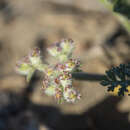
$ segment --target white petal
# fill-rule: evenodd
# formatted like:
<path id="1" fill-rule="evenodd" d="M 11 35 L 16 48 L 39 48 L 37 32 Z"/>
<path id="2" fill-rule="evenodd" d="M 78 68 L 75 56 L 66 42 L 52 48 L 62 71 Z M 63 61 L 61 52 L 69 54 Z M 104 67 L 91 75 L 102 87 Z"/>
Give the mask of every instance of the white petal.
<path id="1" fill-rule="evenodd" d="M 55 87 L 51 86 L 52 87 L 49 87 L 45 89 L 45 93 L 49 96 L 54 96 L 55 94 Z"/>

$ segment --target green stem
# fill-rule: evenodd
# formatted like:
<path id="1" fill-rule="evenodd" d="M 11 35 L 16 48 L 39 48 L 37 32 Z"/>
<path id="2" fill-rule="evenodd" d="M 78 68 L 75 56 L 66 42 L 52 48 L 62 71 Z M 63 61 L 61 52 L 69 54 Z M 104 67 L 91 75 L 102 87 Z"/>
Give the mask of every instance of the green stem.
<path id="1" fill-rule="evenodd" d="M 125 16 L 120 13 L 114 12 L 114 6 L 118 0 L 113 0 L 113 2 L 110 2 L 110 0 L 98 0 L 106 7 L 110 10 L 112 11 L 113 15 L 115 15 L 120 20 L 121 23 L 125 28 L 128 31 L 128 33 L 130 33 L 130 20 Z M 112 0 L 111 0 L 112 1 Z M 125 7 L 124 7 L 125 8 Z"/>

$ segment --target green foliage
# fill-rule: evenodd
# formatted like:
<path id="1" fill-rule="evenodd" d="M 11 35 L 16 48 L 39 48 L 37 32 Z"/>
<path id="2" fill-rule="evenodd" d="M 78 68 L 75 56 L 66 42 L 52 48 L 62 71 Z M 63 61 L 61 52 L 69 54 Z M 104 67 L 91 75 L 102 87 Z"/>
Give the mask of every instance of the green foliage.
<path id="1" fill-rule="evenodd" d="M 130 19 L 130 1 L 128 0 L 116 0 L 116 3 L 115 1 L 113 11 L 121 14 L 125 16 L 129 19 Z"/>
<path id="2" fill-rule="evenodd" d="M 130 64 L 124 65 L 126 64 L 121 64 L 121 65 L 117 67 L 113 67 L 113 68 L 107 71 L 106 70 L 106 75 L 102 81 L 101 80 L 101 85 L 106 86 L 108 86 L 108 91 L 114 91 L 114 89 L 118 86 L 120 86 L 120 88 L 118 92 L 119 97 L 120 96 L 124 96 L 125 92 L 128 92 L 128 89 L 127 89 L 130 84 L 130 79 L 129 81 L 130 75 Z"/>
<path id="3" fill-rule="evenodd" d="M 121 22 L 122 24 L 130 34 L 130 0 L 100 0 L 100 2 L 104 4 L 106 7 L 112 11 L 114 15 L 116 15 Z"/>

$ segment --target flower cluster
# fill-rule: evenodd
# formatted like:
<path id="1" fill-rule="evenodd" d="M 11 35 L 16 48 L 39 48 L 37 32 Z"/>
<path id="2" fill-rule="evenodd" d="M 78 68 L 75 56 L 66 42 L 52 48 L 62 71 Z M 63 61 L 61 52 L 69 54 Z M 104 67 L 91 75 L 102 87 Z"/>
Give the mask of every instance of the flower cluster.
<path id="1" fill-rule="evenodd" d="M 71 57 L 72 57 L 72 53 L 74 48 L 73 42 L 70 38 L 69 40 L 67 39 L 66 39 L 62 41 L 54 44 L 54 45 L 47 49 L 50 54 L 56 58 L 61 62 L 65 62 L 66 61 Z"/>
<path id="2" fill-rule="evenodd" d="M 75 91 L 72 85 L 72 76 L 71 74 L 79 65 L 80 64 L 79 61 L 72 59 L 71 59 L 66 62 L 62 64 L 63 63 L 59 63 L 54 66 L 54 68 L 48 68 L 46 71 L 45 79 L 43 81 L 43 87 L 45 91 L 46 94 L 49 95 L 53 95 L 60 103 L 65 100 L 65 101 L 70 102 L 74 102 L 77 100 L 75 99 L 80 99 L 80 94 L 76 92 L 76 89 Z"/>
<path id="3" fill-rule="evenodd" d="M 53 65 L 49 65 L 43 64 L 41 59 L 40 52 L 38 48 L 36 48 L 30 52 L 28 56 L 24 57 L 17 65 L 17 71 L 21 73 L 22 74 L 27 75 L 27 80 L 29 81 L 32 75 L 36 69 L 37 69 L 44 72 L 45 76 L 44 75 L 43 85 L 43 89 L 46 95 L 47 94 L 49 96 L 54 96 L 56 100 L 60 103 L 64 102 L 62 101 L 70 102 L 74 102 L 81 97 L 79 93 L 76 91 L 72 85 L 72 73 L 78 70 L 80 66 L 80 61 L 72 57 L 72 53 L 74 48 L 74 44 L 72 40 L 68 39 L 66 39 L 58 43 L 56 43 L 49 48 L 47 49 L 50 55 L 56 58 L 58 62 L 57 63 Z"/>
<path id="4" fill-rule="evenodd" d="M 27 81 L 31 81 L 30 80 L 32 76 L 35 71 L 35 70 L 44 71 L 46 67 L 46 65 L 44 64 L 42 64 L 42 62 L 40 54 L 40 49 L 38 48 L 34 48 L 27 56 L 23 57 L 23 59 L 17 62 L 16 67 L 16 71 L 20 73 L 20 74 L 27 75 Z"/>

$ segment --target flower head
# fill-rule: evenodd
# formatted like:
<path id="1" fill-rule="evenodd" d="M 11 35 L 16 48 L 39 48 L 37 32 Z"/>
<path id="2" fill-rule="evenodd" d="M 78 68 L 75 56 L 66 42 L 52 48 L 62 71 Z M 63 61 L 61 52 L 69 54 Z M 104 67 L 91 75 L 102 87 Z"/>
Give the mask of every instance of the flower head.
<path id="1" fill-rule="evenodd" d="M 72 84 L 72 80 L 71 76 L 72 78 L 71 74 L 67 73 L 63 73 L 61 74 L 57 74 L 57 76 L 49 77 L 47 75 L 44 77 L 46 77 L 43 81 L 43 86 L 45 94 L 47 94 L 49 96 L 54 96 L 56 100 L 60 103 L 64 102 L 62 101 L 70 102 L 74 102 L 78 99 L 80 99 L 80 94 L 73 88 Z"/>
<path id="2" fill-rule="evenodd" d="M 23 60 L 18 61 L 16 65 L 16 71 L 19 73 L 27 76 L 27 80 L 28 82 L 31 78 L 36 69 L 41 70 L 39 71 L 43 71 L 45 69 L 46 65 L 44 64 L 42 64 L 42 62 L 40 54 L 40 50 L 37 48 L 33 48 L 35 49 L 31 50 L 31 52 L 26 56 L 21 59 Z"/>
<path id="3" fill-rule="evenodd" d="M 68 61 L 68 57 L 69 59 L 72 55 L 73 50 L 74 48 L 74 44 L 72 40 L 70 39 L 66 39 L 62 41 L 54 44 L 54 45 L 49 48 L 48 47 L 48 51 L 50 54 L 51 55 L 55 57 L 62 62 L 66 61 L 67 59 Z"/>
<path id="4" fill-rule="evenodd" d="M 22 60 L 17 62 L 16 66 L 16 70 L 21 74 L 26 75 L 29 73 L 31 65 L 29 58 L 26 56 L 25 58 L 24 56 Z"/>
<path id="5" fill-rule="evenodd" d="M 79 99 L 80 99 L 81 96 L 80 95 L 74 88 L 72 84 L 73 84 L 72 76 L 72 72 L 76 71 L 80 66 L 80 61 L 72 57 L 72 53 L 73 51 L 74 45 L 72 40 L 64 40 L 60 42 L 55 44 L 49 48 L 48 49 L 49 53 L 53 56 L 57 58 L 60 62 L 56 63 L 54 66 L 48 67 L 45 71 L 45 78 L 43 81 L 43 85 L 44 91 L 47 95 L 51 96 L 50 95 L 54 96 L 56 100 L 60 103 L 64 102 L 62 101 L 70 102 L 74 102 Z"/>
<path id="6" fill-rule="evenodd" d="M 64 63 L 60 63 L 56 64 L 56 68 L 58 71 L 67 72 L 72 72 L 77 70 L 80 66 L 80 61 L 76 59 L 70 58 L 72 59 L 69 59 L 65 62 Z"/>
<path id="7" fill-rule="evenodd" d="M 81 98 L 81 95 L 75 91 L 73 87 L 69 86 L 67 87 L 66 87 L 63 94 L 65 95 L 63 95 L 65 100 L 68 102 L 75 102 L 76 100 Z"/>
<path id="8" fill-rule="evenodd" d="M 37 48 L 34 48 L 28 55 L 18 62 L 17 66 L 16 67 L 17 71 L 22 74 L 27 76 L 27 80 L 29 81 L 36 69 L 37 70 L 44 72 L 43 87 L 44 93 L 49 96 L 54 96 L 55 99 L 60 103 L 64 102 L 62 101 L 70 102 L 74 102 L 79 99 L 80 99 L 81 96 L 80 95 L 74 88 L 72 84 L 73 84 L 72 76 L 72 72 L 77 71 L 77 70 L 80 66 L 80 64 L 79 60 L 73 58 L 72 55 L 74 47 L 74 45 L 73 41 L 69 39 L 66 39 L 62 41 L 55 44 L 49 48 L 48 47 L 48 52 L 54 57 L 56 58 L 58 62 L 55 64 L 49 64 L 47 67 L 47 65 L 42 63 L 40 52 L 41 51 Z"/>
<path id="9" fill-rule="evenodd" d="M 34 65 L 35 66 L 36 65 L 40 63 L 41 63 L 40 49 L 39 48 L 35 48 L 32 50 L 31 51 L 28 56 L 33 66 Z"/>

